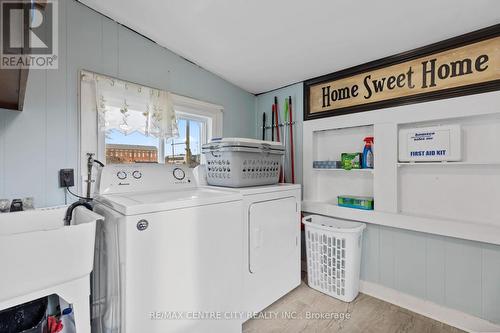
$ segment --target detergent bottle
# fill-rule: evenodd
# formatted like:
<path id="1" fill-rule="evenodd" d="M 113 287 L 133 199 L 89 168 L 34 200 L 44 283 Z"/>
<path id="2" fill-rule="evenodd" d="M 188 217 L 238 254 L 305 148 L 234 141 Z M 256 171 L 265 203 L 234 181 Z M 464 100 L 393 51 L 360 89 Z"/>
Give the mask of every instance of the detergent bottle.
<path id="1" fill-rule="evenodd" d="M 366 137 L 364 138 L 365 146 L 363 152 L 362 164 L 362 168 L 367 169 L 373 169 L 374 167 L 374 160 L 373 147 L 374 137 Z"/>

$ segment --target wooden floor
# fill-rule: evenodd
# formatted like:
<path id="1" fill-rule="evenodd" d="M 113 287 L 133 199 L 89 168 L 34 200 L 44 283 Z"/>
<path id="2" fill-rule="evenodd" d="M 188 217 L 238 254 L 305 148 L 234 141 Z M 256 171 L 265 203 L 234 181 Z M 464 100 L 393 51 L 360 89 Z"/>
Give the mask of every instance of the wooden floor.
<path id="1" fill-rule="evenodd" d="M 398 332 L 427 333 L 450 332 L 457 333 L 463 331 L 367 295 L 361 293 L 352 303 L 344 303 L 310 288 L 303 282 L 299 287 L 270 306 L 263 312 L 268 318 L 255 318 L 246 322 L 243 327 L 243 333 L 273 333 L 284 332 L 288 333 L 309 332 L 314 333 L 319 332 L 372 333 L 394 333 Z M 321 319 L 305 319 L 308 313 L 322 314 L 331 314 L 331 318 Z M 346 316 L 346 313 L 350 314 L 350 319 L 335 319 L 335 313 Z M 284 318 L 286 312 L 296 314 L 296 319 Z"/>

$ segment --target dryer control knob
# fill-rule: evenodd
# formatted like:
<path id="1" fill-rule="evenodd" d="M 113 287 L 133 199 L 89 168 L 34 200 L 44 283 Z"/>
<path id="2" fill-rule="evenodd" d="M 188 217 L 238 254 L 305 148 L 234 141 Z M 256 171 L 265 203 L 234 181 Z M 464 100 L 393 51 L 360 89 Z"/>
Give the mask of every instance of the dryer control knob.
<path id="1" fill-rule="evenodd" d="M 142 173 L 139 171 L 137 170 L 133 172 L 132 175 L 135 179 L 139 179 L 142 178 Z"/>

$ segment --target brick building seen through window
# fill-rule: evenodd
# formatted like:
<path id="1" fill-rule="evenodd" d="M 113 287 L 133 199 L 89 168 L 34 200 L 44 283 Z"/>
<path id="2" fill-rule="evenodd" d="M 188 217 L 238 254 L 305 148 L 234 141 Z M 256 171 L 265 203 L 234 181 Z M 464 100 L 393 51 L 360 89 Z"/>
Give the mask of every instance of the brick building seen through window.
<path id="1" fill-rule="evenodd" d="M 107 164 L 151 163 L 182 164 L 186 164 L 193 167 L 199 164 L 201 160 L 201 145 L 206 139 L 206 122 L 193 119 L 178 118 L 179 137 L 163 140 L 145 135 L 139 132 L 133 132 L 128 134 L 124 134 L 117 130 L 112 130 L 107 133 L 105 149 L 106 159 Z"/>
<path id="2" fill-rule="evenodd" d="M 154 163 L 158 162 L 158 151 L 157 147 L 151 146 L 137 145 L 115 144 L 106 144 L 106 160 L 108 164 L 133 163 Z"/>

